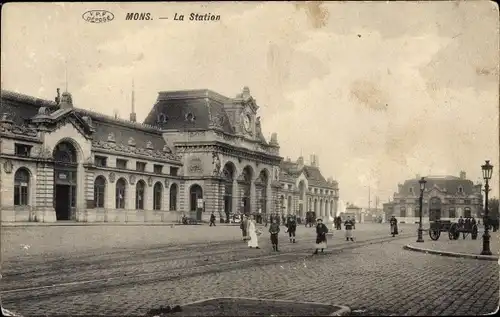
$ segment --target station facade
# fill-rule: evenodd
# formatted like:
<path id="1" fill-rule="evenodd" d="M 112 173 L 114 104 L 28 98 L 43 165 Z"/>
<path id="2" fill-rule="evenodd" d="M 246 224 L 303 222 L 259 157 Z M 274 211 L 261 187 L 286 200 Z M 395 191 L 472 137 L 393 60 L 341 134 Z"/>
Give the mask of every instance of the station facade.
<path id="1" fill-rule="evenodd" d="M 482 213 L 483 198 L 481 189 L 483 185 L 474 183 L 466 178 L 466 173 L 461 171 L 459 177 L 453 176 L 429 176 L 424 178 L 427 182 L 423 195 L 422 214 L 423 222 L 433 221 L 438 219 L 456 221 L 460 216 L 465 217 L 480 217 Z M 412 223 L 418 223 L 419 219 L 420 176 L 418 174 L 415 179 L 409 179 L 398 185 L 398 192 L 394 193 L 392 201 L 383 205 L 386 221 L 393 215 L 401 222 Z"/>
<path id="2" fill-rule="evenodd" d="M 157 100 L 143 123 L 136 122 L 133 100 L 129 121 L 74 107 L 70 92 L 58 93 L 55 101 L 44 100 L 21 94 L 2 90 L 0 112 L 0 209 L 2 222 L 17 221 L 53 222 L 62 220 L 85 222 L 165 222 L 178 221 L 183 214 L 198 219 L 206 218 L 212 212 L 223 218 L 233 213 L 269 213 L 284 212 L 277 202 L 284 188 L 280 181 L 282 161 L 276 132 L 267 141 L 263 135 L 256 101 L 246 86 L 236 97 L 230 98 L 209 90 L 168 91 L 159 93 Z"/>

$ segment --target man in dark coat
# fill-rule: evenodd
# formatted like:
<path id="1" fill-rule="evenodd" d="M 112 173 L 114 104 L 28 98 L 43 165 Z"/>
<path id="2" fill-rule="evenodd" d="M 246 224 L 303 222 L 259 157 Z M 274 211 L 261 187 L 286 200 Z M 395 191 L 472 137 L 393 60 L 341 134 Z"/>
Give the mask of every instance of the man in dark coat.
<path id="1" fill-rule="evenodd" d="M 397 222 L 398 224 L 397 220 L 394 215 L 390 218 L 390 221 L 391 233 L 394 238 L 398 233 L 398 229 Z"/>
<path id="2" fill-rule="evenodd" d="M 318 249 L 321 249 L 321 253 L 324 253 L 324 249 L 326 248 L 326 244 L 327 240 L 326 235 L 328 233 L 328 229 L 327 226 L 322 223 L 322 219 L 317 219 L 316 232 L 317 236 L 316 241 L 316 248 L 314 253 L 312 254 L 318 254 Z"/>
<path id="3" fill-rule="evenodd" d="M 273 251 L 279 251 L 278 248 L 278 235 L 280 231 L 280 227 L 278 223 L 277 224 L 277 219 L 273 219 L 273 221 L 271 224 L 269 229 L 271 242 L 272 243 Z"/>
<path id="4" fill-rule="evenodd" d="M 296 243 L 295 242 L 295 232 L 296 234 L 297 223 L 294 217 L 290 216 L 288 219 L 287 224 L 286 222 L 287 231 L 289 235 L 290 242 Z"/>
<path id="5" fill-rule="evenodd" d="M 208 226 L 216 226 L 215 221 L 216 221 L 216 217 L 212 211 L 210 218 L 210 225 Z"/>

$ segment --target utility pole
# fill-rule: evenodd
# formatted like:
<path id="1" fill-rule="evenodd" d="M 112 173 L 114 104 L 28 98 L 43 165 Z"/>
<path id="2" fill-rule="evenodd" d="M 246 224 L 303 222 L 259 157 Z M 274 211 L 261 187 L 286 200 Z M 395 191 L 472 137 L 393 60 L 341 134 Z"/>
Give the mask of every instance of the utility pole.
<path id="1" fill-rule="evenodd" d="M 376 213 L 378 213 L 378 211 L 379 198 L 377 195 L 376 197 L 376 209 L 375 207 L 376 211 L 375 209 Z"/>
<path id="2" fill-rule="evenodd" d="M 371 202 L 370 191 L 370 189 L 371 191 L 370 186 L 368 186 L 368 211 L 370 211 L 371 207 Z"/>

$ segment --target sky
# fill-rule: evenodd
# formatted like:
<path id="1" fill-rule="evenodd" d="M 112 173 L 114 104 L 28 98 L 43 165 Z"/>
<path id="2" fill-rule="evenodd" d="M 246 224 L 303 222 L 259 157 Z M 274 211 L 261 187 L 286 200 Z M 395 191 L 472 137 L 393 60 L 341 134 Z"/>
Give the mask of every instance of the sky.
<path id="1" fill-rule="evenodd" d="M 307 162 L 310 154 L 317 154 L 323 176 L 333 176 L 339 183 L 341 200 L 366 207 L 370 193 L 373 207 L 377 195 L 381 204 L 389 199 L 397 189 L 397 184 L 417 175 L 458 175 L 462 169 L 474 183 L 481 179 L 481 166 L 487 158 L 494 166 L 491 196 L 499 197 L 499 31 L 498 8 L 494 2 L 484 1 L 436 2 L 316 2 L 160 3 L 9 3 L 3 6 L 1 44 L 1 88 L 53 100 L 57 86 L 64 89 L 67 84 L 75 106 L 127 118 L 130 111 L 132 78 L 135 83 L 136 112 L 139 122 L 144 119 L 154 104 L 159 91 L 191 89 L 210 89 L 230 97 L 236 96 L 247 85 L 258 104 L 264 136 L 277 132 L 281 156 L 295 160 L 302 153 Z M 218 14 L 221 20 L 212 22 L 174 21 L 174 13 L 188 15 L 192 12 Z M 107 23 L 90 23 L 81 18 L 85 11 L 103 9 L 113 13 L 115 19 Z M 128 12 L 151 12 L 152 21 L 125 21 Z"/>

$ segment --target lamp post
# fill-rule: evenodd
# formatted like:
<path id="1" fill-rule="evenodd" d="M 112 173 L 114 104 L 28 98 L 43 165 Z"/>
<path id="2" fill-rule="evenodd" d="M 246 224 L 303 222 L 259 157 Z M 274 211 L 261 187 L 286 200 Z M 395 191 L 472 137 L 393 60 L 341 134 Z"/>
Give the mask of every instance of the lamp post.
<path id="1" fill-rule="evenodd" d="M 488 199 L 489 185 L 488 181 L 490 180 L 492 175 L 493 167 L 489 162 L 489 160 L 486 160 L 484 165 L 481 166 L 482 168 L 483 177 L 485 181 L 485 186 L 484 190 L 485 194 L 485 217 L 483 221 L 485 228 L 483 236 L 483 245 L 481 255 L 492 255 L 490 248 L 490 243 L 489 226 L 490 220 L 489 222 Z"/>
<path id="2" fill-rule="evenodd" d="M 425 189 L 426 181 L 423 176 L 419 181 L 420 187 L 419 207 L 419 220 L 418 237 L 416 242 L 424 242 L 422 231 L 423 233 L 422 223 L 423 197 L 423 193 Z"/>

